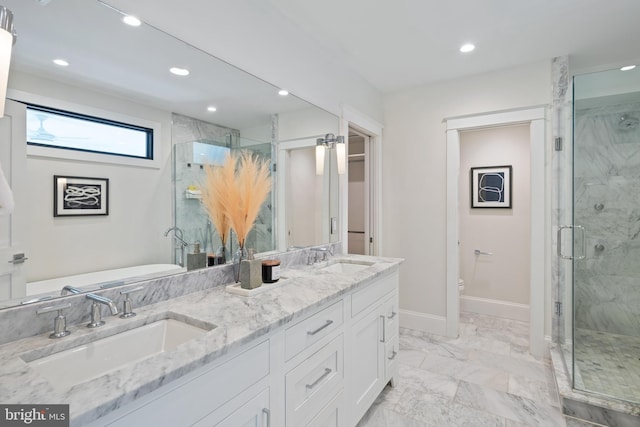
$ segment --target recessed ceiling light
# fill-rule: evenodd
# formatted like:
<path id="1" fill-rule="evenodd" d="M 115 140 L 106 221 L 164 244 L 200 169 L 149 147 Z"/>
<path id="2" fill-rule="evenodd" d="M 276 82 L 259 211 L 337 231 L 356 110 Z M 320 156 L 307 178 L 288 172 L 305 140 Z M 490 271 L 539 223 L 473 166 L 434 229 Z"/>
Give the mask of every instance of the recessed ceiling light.
<path id="1" fill-rule="evenodd" d="M 632 70 L 637 67 L 635 66 L 637 65 L 628 65 L 630 66 L 625 66 L 620 69 L 622 71 L 627 71 Z"/>
<path id="2" fill-rule="evenodd" d="M 466 53 L 471 52 L 475 49 L 475 45 L 470 43 L 469 43 L 462 45 L 459 50 L 461 51 L 459 52 Z"/>
<path id="3" fill-rule="evenodd" d="M 53 62 L 55 64 L 59 66 L 60 66 L 64 67 L 69 66 L 69 62 L 63 59 L 54 59 Z"/>
<path id="4" fill-rule="evenodd" d="M 217 108 L 213 106 L 209 106 L 207 109 L 207 111 L 212 112 L 213 112 L 217 111 Z"/>
<path id="5" fill-rule="evenodd" d="M 288 91 L 284 89 L 280 89 L 278 93 L 281 96 L 285 96 L 289 95 L 289 92 Z"/>
<path id="6" fill-rule="evenodd" d="M 172 74 L 180 76 L 186 76 L 190 74 L 189 70 L 185 69 L 186 68 L 173 67 L 169 70 Z"/>
<path id="7" fill-rule="evenodd" d="M 137 27 L 141 25 L 141 21 L 137 17 L 129 15 L 125 15 L 122 19 L 125 24 L 132 26 Z"/>

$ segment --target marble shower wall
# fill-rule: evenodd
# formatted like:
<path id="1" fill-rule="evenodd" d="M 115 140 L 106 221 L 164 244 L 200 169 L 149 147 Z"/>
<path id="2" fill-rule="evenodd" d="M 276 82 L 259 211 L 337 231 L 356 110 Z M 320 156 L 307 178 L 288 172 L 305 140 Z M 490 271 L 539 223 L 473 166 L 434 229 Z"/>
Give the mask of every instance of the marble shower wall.
<path id="1" fill-rule="evenodd" d="M 574 183 L 574 223 L 586 228 L 586 258 L 575 262 L 574 280 L 575 327 L 603 331 L 623 335 L 640 337 L 640 317 L 638 313 L 640 301 L 640 126 L 637 122 L 640 117 L 640 94 L 637 102 L 587 108 L 581 108 L 579 103 L 575 111 Z"/>
<path id="2" fill-rule="evenodd" d="M 189 186 L 200 187 L 205 178 L 205 172 L 201 164 L 194 163 L 193 154 L 193 142 L 197 142 L 229 148 L 233 151 L 239 149 L 246 149 L 255 153 L 261 158 L 271 161 L 271 143 L 258 143 L 241 138 L 240 131 L 206 122 L 177 114 L 173 114 L 172 121 L 172 140 L 174 148 L 174 168 L 175 224 L 183 230 L 185 241 L 191 244 L 197 242 L 201 243 L 201 250 L 212 254 L 221 244 L 219 237 L 199 199 L 186 197 L 186 191 Z M 272 202 L 267 202 L 262 207 L 253 230 L 247 236 L 246 248 L 254 248 L 256 252 L 263 252 L 275 249 L 272 228 L 273 216 Z M 227 261 L 233 252 L 236 242 L 232 241 L 227 244 Z M 194 246 L 190 246 L 186 252 L 191 252 Z"/>
<path id="3" fill-rule="evenodd" d="M 201 165 L 193 162 L 193 142 L 201 142 L 231 148 L 232 140 L 239 137 L 239 131 L 177 114 L 172 114 L 172 141 L 174 149 L 174 163 L 173 174 L 175 205 L 175 224 L 183 230 L 185 241 L 191 244 L 200 242 L 202 251 L 213 252 L 220 246 L 220 240 L 206 213 L 199 199 L 189 199 L 185 196 L 187 188 L 191 185 L 199 187 L 204 180 L 205 172 Z M 193 251 L 193 246 L 189 246 L 184 253 Z"/>

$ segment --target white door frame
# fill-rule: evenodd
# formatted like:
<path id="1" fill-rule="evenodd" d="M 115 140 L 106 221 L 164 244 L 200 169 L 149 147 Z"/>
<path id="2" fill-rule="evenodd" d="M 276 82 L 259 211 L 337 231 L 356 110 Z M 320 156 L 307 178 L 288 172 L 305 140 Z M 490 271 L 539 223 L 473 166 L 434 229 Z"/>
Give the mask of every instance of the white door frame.
<path id="1" fill-rule="evenodd" d="M 316 137 L 307 137 L 279 142 L 276 149 L 277 153 L 277 178 L 276 203 L 278 215 L 277 216 L 276 228 L 277 242 L 276 247 L 278 251 L 286 251 L 289 246 L 289 237 L 288 233 L 290 218 L 286 215 L 288 198 L 287 195 L 289 190 L 287 186 L 289 171 L 289 152 L 292 150 L 315 147 L 317 137 L 323 137 L 319 135 Z M 330 242 L 330 233 L 328 221 L 322 221 L 322 229 L 323 243 Z M 322 214 L 322 218 L 329 218 L 330 212 L 328 203 L 323 203 Z M 329 173 L 323 174 L 323 188 L 329 189 Z"/>
<path id="2" fill-rule="evenodd" d="M 531 201 L 530 222 L 531 249 L 530 266 L 530 353 L 536 357 L 541 357 L 544 349 L 545 297 L 545 211 L 545 124 L 546 110 L 544 106 L 445 119 L 447 128 L 447 177 L 446 270 L 446 292 L 447 298 L 446 319 L 447 335 L 453 337 L 458 336 L 459 312 L 459 293 L 458 289 L 459 267 L 458 241 L 460 158 L 460 131 L 514 124 L 530 124 L 530 130 Z"/>
<path id="3" fill-rule="evenodd" d="M 383 125 L 348 105 L 343 105 L 340 121 L 340 135 L 347 135 L 350 126 L 368 135 L 370 143 L 370 151 L 366 154 L 370 159 L 370 177 L 369 184 L 371 188 L 369 192 L 369 225 L 368 230 L 372 238 L 373 244 L 367 243 L 370 255 L 380 255 L 382 247 L 382 236 L 381 229 L 382 219 L 381 215 L 382 199 L 382 165 L 381 158 Z M 348 171 L 340 177 L 340 238 L 343 253 L 348 253 Z"/>
<path id="4" fill-rule="evenodd" d="M 26 297 L 26 271 L 27 265 L 13 263 L 13 255 L 21 253 L 28 255 L 25 251 L 27 247 L 28 217 L 28 202 L 26 136 L 26 108 L 24 104 L 7 99 L 5 106 L 5 118 L 0 117 L 3 127 L 10 136 L 10 139 L 1 141 L 5 146 L 5 152 L 9 152 L 10 156 L 1 158 L 3 172 L 13 194 L 14 206 L 13 212 L 3 219 L 0 252 L 0 285 L 5 289 L 0 289 L 0 293 L 6 299 L 13 299 Z"/>

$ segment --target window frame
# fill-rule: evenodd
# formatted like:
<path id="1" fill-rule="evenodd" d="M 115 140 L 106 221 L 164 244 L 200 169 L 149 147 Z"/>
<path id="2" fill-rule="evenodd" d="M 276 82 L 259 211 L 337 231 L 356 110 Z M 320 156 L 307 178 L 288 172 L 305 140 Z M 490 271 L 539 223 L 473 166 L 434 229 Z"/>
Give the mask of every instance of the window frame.
<path id="1" fill-rule="evenodd" d="M 162 147 L 164 143 L 162 128 L 165 121 L 164 114 L 170 114 L 163 111 L 133 103 L 125 106 L 134 114 L 125 114 L 95 107 L 89 105 L 76 103 L 48 97 L 14 89 L 9 89 L 6 97 L 23 104 L 39 105 L 64 111 L 72 111 L 84 115 L 103 118 L 108 120 L 129 124 L 153 130 L 154 143 L 152 149 L 152 160 L 138 157 L 130 157 L 94 152 L 26 144 L 27 148 L 27 157 L 48 158 L 86 162 L 111 164 L 156 169 L 163 169 L 163 152 Z M 113 105 L 117 108 L 122 109 L 122 104 L 110 102 L 108 97 L 104 103 L 109 102 L 109 106 Z M 141 118 L 139 114 L 152 117 L 158 121 Z"/>
<path id="2" fill-rule="evenodd" d="M 29 114 L 29 110 L 42 112 L 73 119 L 125 129 L 143 132 L 145 135 L 145 149 L 146 155 L 140 156 L 109 151 L 93 150 L 86 148 L 82 148 L 37 142 L 30 141 L 27 135 L 27 145 L 52 148 L 54 149 L 69 150 L 108 155 L 148 160 L 153 160 L 154 150 L 153 152 L 154 138 L 153 129 L 110 119 L 85 114 L 74 111 L 63 110 L 47 106 L 26 103 L 27 114 Z"/>

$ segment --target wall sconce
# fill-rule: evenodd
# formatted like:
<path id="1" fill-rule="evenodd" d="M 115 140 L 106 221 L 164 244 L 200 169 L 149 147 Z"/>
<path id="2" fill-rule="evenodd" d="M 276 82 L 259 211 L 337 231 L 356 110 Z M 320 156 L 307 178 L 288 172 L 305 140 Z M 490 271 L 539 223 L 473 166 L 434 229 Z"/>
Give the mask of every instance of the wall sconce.
<path id="1" fill-rule="evenodd" d="M 10 10 L 3 6 L 0 6 L 0 117 L 4 117 L 5 102 L 10 64 L 12 47 L 15 43 L 16 37 L 15 30 L 13 26 L 13 14 Z"/>
<path id="2" fill-rule="evenodd" d="M 324 167 L 326 150 L 334 148 L 336 153 L 337 161 L 338 174 L 342 175 L 345 171 L 346 157 L 346 152 L 345 148 L 346 146 L 344 136 L 336 136 L 330 133 L 323 138 L 318 138 L 316 145 L 316 175 L 322 175 Z"/>

